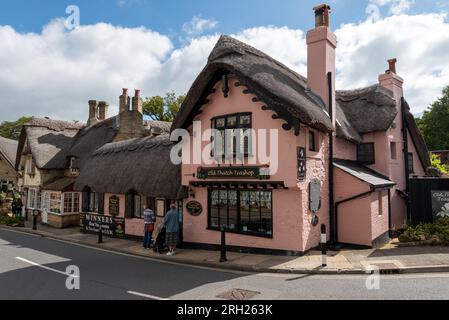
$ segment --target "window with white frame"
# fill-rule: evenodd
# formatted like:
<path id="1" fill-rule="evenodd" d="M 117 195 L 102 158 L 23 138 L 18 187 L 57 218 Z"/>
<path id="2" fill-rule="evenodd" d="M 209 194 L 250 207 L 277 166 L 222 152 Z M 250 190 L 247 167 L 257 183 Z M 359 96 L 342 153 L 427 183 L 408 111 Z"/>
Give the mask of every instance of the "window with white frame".
<path id="1" fill-rule="evenodd" d="M 35 173 L 35 166 L 32 158 L 30 158 L 27 162 L 27 174 L 30 175 L 34 175 Z"/>
<path id="2" fill-rule="evenodd" d="M 80 212 L 80 197 L 79 193 L 73 192 L 75 193 L 64 193 L 64 208 L 63 212 L 66 213 L 76 213 Z"/>
<path id="3" fill-rule="evenodd" d="M 37 209 L 37 189 L 30 188 L 28 192 L 28 208 L 33 209 Z"/>
<path id="4" fill-rule="evenodd" d="M 95 213 L 98 212 L 99 204 L 99 202 L 98 193 L 94 192 L 90 192 L 89 195 L 89 212 Z"/>
<path id="5" fill-rule="evenodd" d="M 49 210 L 50 212 L 58 214 L 61 213 L 61 209 L 62 195 L 59 193 L 50 193 L 50 206 Z"/>

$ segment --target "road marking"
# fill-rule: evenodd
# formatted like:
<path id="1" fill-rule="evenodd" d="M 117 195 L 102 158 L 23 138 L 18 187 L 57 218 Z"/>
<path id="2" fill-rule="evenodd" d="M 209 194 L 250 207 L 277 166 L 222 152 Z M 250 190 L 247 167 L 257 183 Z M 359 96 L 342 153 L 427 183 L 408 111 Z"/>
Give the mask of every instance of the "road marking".
<path id="1" fill-rule="evenodd" d="M 151 295 L 141 293 L 133 291 L 127 291 L 128 294 L 133 295 L 150 299 L 154 300 L 165 301 L 171 300 L 169 299 L 163 298 Z"/>
<path id="2" fill-rule="evenodd" d="M 28 264 L 44 269 L 50 271 L 61 274 L 65 276 L 75 278 L 79 278 L 79 275 L 68 274 L 68 273 L 42 265 L 37 263 L 20 257 L 16 257 L 16 259 L 17 259 Z"/>

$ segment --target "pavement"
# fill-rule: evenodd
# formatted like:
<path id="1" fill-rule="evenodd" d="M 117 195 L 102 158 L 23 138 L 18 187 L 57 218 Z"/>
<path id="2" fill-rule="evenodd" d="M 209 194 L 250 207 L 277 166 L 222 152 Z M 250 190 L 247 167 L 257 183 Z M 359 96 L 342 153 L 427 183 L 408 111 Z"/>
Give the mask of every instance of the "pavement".
<path id="1" fill-rule="evenodd" d="M 109 250 L 54 239 L 44 236 L 0 228 L 0 300 L 173 300 L 175 308 L 166 308 L 166 315 L 176 315 L 179 306 L 190 306 L 183 300 L 313 300 L 398 300 L 417 300 L 436 299 L 447 300 L 449 296 L 449 273 L 396 274 L 390 275 L 304 274 L 246 272 L 180 264 L 172 261 L 164 261 L 134 254 L 125 254 Z M 275 314 L 284 306 L 276 306 Z"/>
<path id="2" fill-rule="evenodd" d="M 220 263 L 220 252 L 214 251 L 181 249 L 175 256 L 168 256 L 155 253 L 151 250 L 145 250 L 140 243 L 136 241 L 103 237 L 103 243 L 98 245 L 98 236 L 80 233 L 78 228 L 58 229 L 42 225 L 38 225 L 38 230 L 33 231 L 28 224 L 25 228 L 15 228 L 0 226 L 0 228 L 33 234 L 41 237 L 59 240 L 92 247 L 109 251 L 183 264 L 238 271 L 266 273 L 321 274 L 363 274 L 372 273 L 378 269 L 383 274 L 445 272 L 449 272 L 449 247 L 430 246 L 424 247 L 415 246 L 405 247 L 400 245 L 396 239 L 381 248 L 374 249 L 352 250 L 344 249 L 337 252 L 329 251 L 327 259 L 327 267 L 322 267 L 320 251 L 312 251 L 301 257 L 276 256 L 231 252 L 227 253 L 228 262 Z"/>

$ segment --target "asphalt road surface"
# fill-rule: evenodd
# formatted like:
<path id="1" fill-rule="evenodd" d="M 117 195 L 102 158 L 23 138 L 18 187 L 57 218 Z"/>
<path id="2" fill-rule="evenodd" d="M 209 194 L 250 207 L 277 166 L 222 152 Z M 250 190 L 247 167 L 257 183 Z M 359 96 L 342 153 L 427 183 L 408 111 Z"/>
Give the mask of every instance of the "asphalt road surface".
<path id="1" fill-rule="evenodd" d="M 70 300 L 86 299 L 117 300 L 139 299 L 160 300 L 175 300 L 218 299 L 217 296 L 233 289 L 241 289 L 259 293 L 254 297 L 261 300 L 290 299 L 353 299 L 357 300 L 370 299 L 380 300 L 397 299 L 449 299 L 449 274 L 429 274 L 380 276 L 379 280 L 362 275 L 303 275 L 253 274 L 210 269 L 169 263 L 109 252 L 21 233 L 0 229 L 0 299 L 15 300 L 19 299 Z M 66 285 L 73 288 L 79 283 L 79 289 L 69 290 Z"/>

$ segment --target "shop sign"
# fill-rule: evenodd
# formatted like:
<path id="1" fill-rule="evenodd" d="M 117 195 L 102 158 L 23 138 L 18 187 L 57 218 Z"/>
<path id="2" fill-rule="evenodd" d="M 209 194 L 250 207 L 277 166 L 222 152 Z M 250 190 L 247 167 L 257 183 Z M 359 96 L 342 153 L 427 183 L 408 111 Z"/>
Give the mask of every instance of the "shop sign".
<path id="1" fill-rule="evenodd" d="M 197 201 L 191 201 L 186 204 L 186 210 L 193 216 L 199 216 L 203 212 L 203 208 L 201 204 Z"/>
<path id="2" fill-rule="evenodd" d="M 306 149 L 303 147 L 298 147 L 297 152 L 297 179 L 300 181 L 304 181 L 306 177 Z"/>
<path id="3" fill-rule="evenodd" d="M 269 168 L 263 167 L 221 167 L 219 168 L 199 168 L 197 175 L 198 179 L 260 179 L 258 180 L 270 179 Z"/>
<path id="4" fill-rule="evenodd" d="M 125 238 L 125 219 L 111 216 L 107 216 L 95 214 L 80 214 L 80 226 L 81 232 L 85 233 L 89 233 L 98 234 L 101 226 L 103 235 L 115 238 Z"/>
<path id="5" fill-rule="evenodd" d="M 445 217 L 449 217 L 449 191 L 431 191 L 432 205 L 432 211 L 434 219 L 435 220 Z"/>
<path id="6" fill-rule="evenodd" d="M 115 196 L 111 196 L 109 199 L 109 214 L 114 217 L 119 216 L 120 208 L 120 201 L 119 197 Z"/>

